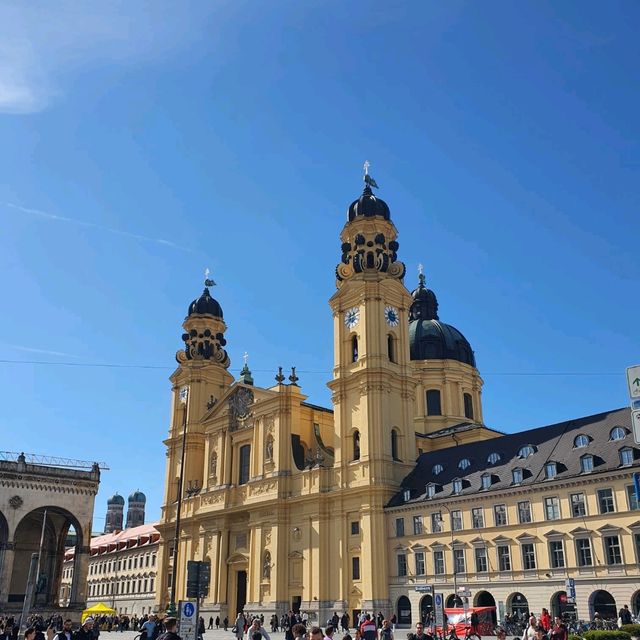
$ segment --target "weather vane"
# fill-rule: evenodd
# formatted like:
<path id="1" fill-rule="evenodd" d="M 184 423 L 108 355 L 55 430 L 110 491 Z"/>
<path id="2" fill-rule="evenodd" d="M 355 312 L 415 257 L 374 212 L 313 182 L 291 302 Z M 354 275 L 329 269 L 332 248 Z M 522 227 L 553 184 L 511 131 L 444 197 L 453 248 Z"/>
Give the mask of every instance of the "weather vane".
<path id="1" fill-rule="evenodd" d="M 365 161 L 363 166 L 364 170 L 364 182 L 368 187 L 379 188 L 374 178 L 369 174 L 369 169 L 370 165 L 369 160 Z"/>
<path id="2" fill-rule="evenodd" d="M 217 285 L 216 284 L 214 280 L 209 278 L 210 272 L 209 268 L 206 268 L 204 274 L 205 272 L 205 287 L 213 286 Z"/>

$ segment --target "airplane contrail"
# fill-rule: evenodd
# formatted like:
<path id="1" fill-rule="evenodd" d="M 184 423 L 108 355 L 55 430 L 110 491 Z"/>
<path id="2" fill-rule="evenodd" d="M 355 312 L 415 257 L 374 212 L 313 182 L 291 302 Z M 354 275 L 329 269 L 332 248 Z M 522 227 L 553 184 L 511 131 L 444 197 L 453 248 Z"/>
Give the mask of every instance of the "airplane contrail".
<path id="1" fill-rule="evenodd" d="M 96 229 L 147 242 L 151 242 L 194 254 L 194 250 L 177 244 L 168 240 L 160 238 L 155 238 L 122 230 L 109 227 L 95 223 L 84 221 L 55 214 L 37 209 L 30 208 L 8 202 L 3 202 L 4 206 L 23 212 L 51 220 L 69 223 L 88 228 Z"/>

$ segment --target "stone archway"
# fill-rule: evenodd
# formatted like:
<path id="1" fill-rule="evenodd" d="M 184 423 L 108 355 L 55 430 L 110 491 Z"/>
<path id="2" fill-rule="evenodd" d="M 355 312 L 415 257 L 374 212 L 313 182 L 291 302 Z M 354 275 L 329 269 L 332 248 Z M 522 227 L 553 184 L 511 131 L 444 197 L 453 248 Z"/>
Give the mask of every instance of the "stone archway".
<path id="1" fill-rule="evenodd" d="M 631 598 L 631 607 L 633 615 L 637 617 L 640 612 L 640 590 L 634 593 Z"/>
<path id="2" fill-rule="evenodd" d="M 507 597 L 507 611 L 512 615 L 517 615 L 521 619 L 525 619 L 529 612 L 529 607 L 527 598 L 521 592 L 516 592 Z"/>
<path id="3" fill-rule="evenodd" d="M 14 535 L 14 554 L 12 571 L 9 584 L 8 603 L 23 601 L 26 593 L 29 570 L 32 555 L 41 552 L 38 564 L 39 573 L 34 596 L 34 603 L 39 606 L 50 606 L 58 603 L 67 535 L 71 526 L 76 530 L 76 556 L 82 547 L 83 537 L 82 529 L 76 518 L 68 511 L 59 507 L 52 506 L 38 508 L 26 514 L 17 525 Z M 76 572 L 74 572 L 74 582 L 76 582 Z"/>
<path id="4" fill-rule="evenodd" d="M 2 576 L 4 572 L 5 553 L 7 549 L 9 537 L 9 531 L 8 524 L 6 518 L 0 510 L 0 576 Z"/>
<path id="5" fill-rule="evenodd" d="M 491 593 L 485 590 L 481 590 L 476 593 L 474 600 L 474 607 L 493 607 L 493 610 L 491 612 L 491 620 L 494 626 L 497 624 L 496 602 L 495 599 Z"/>
<path id="6" fill-rule="evenodd" d="M 427 619 L 433 610 L 433 596 L 430 594 L 426 594 L 421 598 L 420 603 L 420 618 L 424 625 L 427 621 Z"/>
<path id="7" fill-rule="evenodd" d="M 571 609 L 567 602 L 567 595 L 566 591 L 562 590 L 553 594 L 550 601 L 551 614 L 553 617 L 557 616 L 561 616 L 567 611 Z"/>
<path id="8" fill-rule="evenodd" d="M 610 619 L 615 620 L 617 617 L 617 611 L 615 599 L 613 597 L 607 590 L 597 590 L 592 593 L 589 598 L 589 611 L 592 620 L 596 612 L 604 619 Z"/>
<path id="9" fill-rule="evenodd" d="M 403 595 L 398 600 L 396 609 L 397 613 L 398 625 L 404 627 L 410 627 L 412 623 L 411 609 L 411 605 L 410 601 L 408 597 Z"/>

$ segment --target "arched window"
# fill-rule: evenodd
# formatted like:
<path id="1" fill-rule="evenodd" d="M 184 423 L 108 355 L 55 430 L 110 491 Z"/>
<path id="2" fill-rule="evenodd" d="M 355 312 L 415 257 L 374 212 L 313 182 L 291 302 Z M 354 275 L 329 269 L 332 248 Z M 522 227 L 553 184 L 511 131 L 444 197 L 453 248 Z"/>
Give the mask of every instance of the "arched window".
<path id="1" fill-rule="evenodd" d="M 398 446 L 398 433 L 396 429 L 391 429 L 391 453 L 393 461 L 400 461 Z"/>
<path id="2" fill-rule="evenodd" d="M 623 427 L 617 426 L 611 430 L 610 435 L 610 440 L 614 441 L 623 439 L 627 436 L 627 431 Z"/>
<path id="3" fill-rule="evenodd" d="M 471 463 L 471 462 L 468 458 L 464 458 L 460 460 L 458 464 L 458 468 L 461 470 L 465 470 L 470 467 Z"/>
<path id="4" fill-rule="evenodd" d="M 358 358 L 358 339 L 356 335 L 354 335 L 351 340 L 351 352 L 352 362 L 357 362 Z"/>
<path id="5" fill-rule="evenodd" d="M 489 455 L 487 460 L 488 464 L 494 465 L 500 462 L 501 458 L 500 454 L 496 452 L 493 452 Z"/>
<path id="6" fill-rule="evenodd" d="M 441 404 L 441 395 L 439 390 L 435 389 L 431 389 L 426 392 L 427 415 L 442 415 Z"/>
<path id="7" fill-rule="evenodd" d="M 432 471 L 433 475 L 438 475 L 443 472 L 444 468 L 442 464 L 438 463 L 433 466 Z"/>
<path id="8" fill-rule="evenodd" d="M 525 445 L 519 450 L 518 455 L 521 458 L 525 459 L 529 457 L 535 453 L 535 447 L 532 445 Z"/>
<path id="9" fill-rule="evenodd" d="M 588 436 L 584 434 L 580 434 L 574 438 L 574 448 L 580 448 L 585 447 L 589 445 L 590 440 Z"/>
<path id="10" fill-rule="evenodd" d="M 472 396 L 468 393 L 463 393 L 464 409 L 465 418 L 473 420 L 474 419 L 473 402 Z"/>
<path id="11" fill-rule="evenodd" d="M 250 445 L 242 445 L 239 450 L 239 471 L 238 484 L 242 485 L 247 483 L 249 479 L 250 469 Z"/>
<path id="12" fill-rule="evenodd" d="M 357 429 L 353 434 L 353 460 L 360 460 L 360 434 Z"/>
<path id="13" fill-rule="evenodd" d="M 390 362 L 396 363 L 395 342 L 393 335 L 389 334 L 387 337 L 388 358 Z"/>

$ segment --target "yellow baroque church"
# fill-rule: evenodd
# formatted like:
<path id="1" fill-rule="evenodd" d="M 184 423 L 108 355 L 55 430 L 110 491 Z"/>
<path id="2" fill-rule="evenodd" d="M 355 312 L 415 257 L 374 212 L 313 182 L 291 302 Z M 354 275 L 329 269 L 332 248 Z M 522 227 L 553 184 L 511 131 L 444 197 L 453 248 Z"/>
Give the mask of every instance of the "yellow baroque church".
<path id="1" fill-rule="evenodd" d="M 234 619 L 237 611 L 279 615 L 291 609 L 309 612 L 310 619 L 324 622 L 335 612 L 381 611 L 408 626 L 432 609 L 434 592 L 443 592 L 449 606 L 458 603 L 458 589 L 471 593 L 469 604 L 495 607 L 494 618 L 507 612 L 574 609 L 584 618 L 597 607 L 606 615 L 625 602 L 640 606 L 638 503 L 629 490 L 637 452 L 630 435 L 630 411 L 622 410 L 507 436 L 484 425 L 481 400 L 482 382 L 470 344 L 456 328 L 439 320 L 437 299 L 420 274 L 417 288 L 410 292 L 404 284 L 405 266 L 398 258 L 397 232 L 386 203 L 373 194 L 367 175 L 365 190 L 349 207 L 341 238 L 341 258 L 336 270 L 336 291 L 329 302 L 333 317 L 334 365 L 331 382 L 332 409 L 307 403 L 294 370 L 288 376 L 279 371 L 272 388 L 256 387 L 246 363 L 237 381 L 230 375 L 222 307 L 211 295 L 207 279 L 203 294 L 191 303 L 183 327 L 184 347 L 177 354 L 178 367 L 171 377 L 173 398 L 162 515 L 157 608 L 185 597 L 187 560 L 210 562 L 211 579 L 201 612 Z M 577 594 L 566 588 L 568 578 L 575 580 Z"/>

